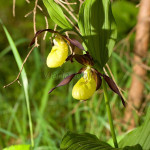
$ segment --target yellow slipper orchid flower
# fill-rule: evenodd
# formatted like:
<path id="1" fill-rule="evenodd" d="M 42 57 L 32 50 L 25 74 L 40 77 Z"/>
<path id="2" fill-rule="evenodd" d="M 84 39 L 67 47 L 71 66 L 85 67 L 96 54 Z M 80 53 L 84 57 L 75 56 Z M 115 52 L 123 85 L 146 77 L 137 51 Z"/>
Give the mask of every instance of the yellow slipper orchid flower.
<path id="1" fill-rule="evenodd" d="M 78 100 L 84 100 L 88 99 L 93 95 L 96 90 L 96 86 L 97 86 L 95 79 L 91 71 L 91 69 L 92 68 L 88 67 L 87 68 L 84 72 L 84 76 L 82 77 L 81 78 L 75 85 L 73 88 L 72 93 L 73 98 L 77 99 Z"/>
<path id="2" fill-rule="evenodd" d="M 69 61 L 73 62 L 73 58 L 78 62 L 83 65 L 87 67 L 86 68 L 82 68 L 76 73 L 74 73 L 68 76 L 56 86 L 49 91 L 49 93 L 50 93 L 58 87 L 63 86 L 71 82 L 72 79 L 78 74 L 84 73 L 84 76 L 77 82 L 73 88 L 72 92 L 72 96 L 76 99 L 81 100 L 85 100 L 90 98 L 94 93 L 94 92 L 100 88 L 102 82 L 102 78 L 104 79 L 112 91 L 117 94 L 121 99 L 124 106 L 126 106 L 125 102 L 115 82 L 108 76 L 99 72 L 99 71 L 94 68 L 93 69 L 94 63 L 94 61 L 89 52 L 85 51 L 84 48 L 83 47 L 81 43 L 75 39 L 71 39 L 68 37 L 64 35 L 62 35 L 57 31 L 55 31 L 51 29 L 44 29 L 36 32 L 36 33 L 30 44 L 31 47 L 35 42 L 37 37 L 37 36 L 43 32 L 47 31 L 52 33 L 56 33 L 58 35 L 57 36 L 54 40 L 54 45 L 52 48 L 52 49 L 47 58 L 47 63 L 48 67 L 53 68 L 55 68 L 61 66 L 65 61 Z M 85 54 L 84 55 L 80 55 L 74 48 L 73 50 L 69 56 L 68 55 L 68 46 L 65 41 L 80 49 L 80 50 L 84 50 L 85 52 Z"/>
<path id="3" fill-rule="evenodd" d="M 60 67 L 65 61 L 68 55 L 68 46 L 66 42 L 60 37 L 56 37 L 53 41 L 54 43 L 54 47 L 53 45 L 52 49 L 47 58 L 47 62 L 46 60 L 47 65 L 49 68 L 53 68 Z"/>

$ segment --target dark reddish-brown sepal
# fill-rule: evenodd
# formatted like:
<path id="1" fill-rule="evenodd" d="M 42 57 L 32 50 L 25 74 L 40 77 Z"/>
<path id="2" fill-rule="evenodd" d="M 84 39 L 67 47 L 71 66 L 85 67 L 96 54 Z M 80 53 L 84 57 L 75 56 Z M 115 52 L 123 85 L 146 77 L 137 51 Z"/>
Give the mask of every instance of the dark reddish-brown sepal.
<path id="1" fill-rule="evenodd" d="M 124 106 L 125 108 L 126 105 L 124 100 L 123 97 L 122 97 L 120 92 L 117 86 L 113 80 L 109 77 L 105 75 L 103 75 L 104 80 L 106 81 L 108 85 L 111 89 L 113 91 L 117 94 L 118 94 L 122 101 L 122 103 Z"/>
<path id="2" fill-rule="evenodd" d="M 84 72 L 85 68 L 81 68 L 77 73 L 72 74 L 68 76 L 64 79 L 55 87 L 51 89 L 48 93 L 50 93 L 55 89 L 58 87 L 63 86 L 71 82 L 71 80 L 78 74 L 82 74 L 80 73 Z"/>
<path id="3" fill-rule="evenodd" d="M 66 60 L 67 61 L 71 61 L 71 63 L 73 63 L 73 59 L 74 55 L 72 54 L 68 56 Z"/>
<path id="4" fill-rule="evenodd" d="M 71 43 L 73 45 L 77 47 L 82 50 L 84 50 L 84 48 L 80 42 L 75 39 L 70 39 L 69 37 L 65 36 L 63 36 L 64 38 L 65 39 Z"/>
<path id="5" fill-rule="evenodd" d="M 101 87 L 102 81 L 102 79 L 101 78 L 98 74 L 96 80 L 97 85 L 96 90 L 97 90 Z"/>
<path id="6" fill-rule="evenodd" d="M 97 74 L 94 68 L 92 68 L 92 75 L 93 75 L 96 82 L 96 90 L 97 90 L 101 87 L 102 81 L 101 77 Z"/>
<path id="7" fill-rule="evenodd" d="M 76 54 L 73 56 L 76 60 L 76 61 L 85 66 L 89 66 L 87 65 L 92 66 L 94 65 L 93 58 L 92 60 L 89 54 L 86 54 L 82 55 Z"/>
<path id="8" fill-rule="evenodd" d="M 101 77 L 103 77 L 103 74 L 102 74 L 98 71 L 96 69 L 92 68 L 93 73 L 94 72 Z"/>
<path id="9" fill-rule="evenodd" d="M 61 34 L 60 32 L 52 30 L 53 29 L 45 29 L 37 31 L 29 46 L 32 46 L 35 42 L 36 37 L 43 32 L 48 31 L 48 32 L 55 33 L 59 34 L 62 38 L 68 42 L 69 42 L 73 45 L 77 47 L 82 50 L 84 50 L 84 49 L 81 43 L 75 39 L 70 39 L 70 38 L 66 36 Z"/>
<path id="10" fill-rule="evenodd" d="M 55 31 L 51 29 L 45 29 L 37 31 L 34 37 L 29 45 L 30 46 L 32 46 L 35 42 L 36 37 L 43 32 L 47 31 L 53 33 L 58 33 L 59 35 L 59 32 L 57 31 Z"/>

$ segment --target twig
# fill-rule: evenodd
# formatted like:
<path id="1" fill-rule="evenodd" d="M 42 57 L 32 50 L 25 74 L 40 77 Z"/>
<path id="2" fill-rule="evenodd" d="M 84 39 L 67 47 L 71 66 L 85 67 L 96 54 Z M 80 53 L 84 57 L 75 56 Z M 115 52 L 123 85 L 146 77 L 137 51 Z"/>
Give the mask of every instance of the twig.
<path id="1" fill-rule="evenodd" d="M 57 28 L 57 24 L 55 24 L 54 29 L 55 32 Z M 54 33 L 52 33 L 52 37 L 54 37 Z"/>
<path id="2" fill-rule="evenodd" d="M 64 14 L 67 20 L 74 26 L 76 30 L 80 33 L 80 31 L 78 27 L 76 27 L 74 23 Z"/>
<path id="3" fill-rule="evenodd" d="M 43 12 L 43 9 L 38 5 L 37 4 L 37 8 L 39 8 L 39 10 Z"/>
<path id="4" fill-rule="evenodd" d="M 24 16 L 26 18 L 27 17 L 34 12 L 33 11 L 33 10 L 29 12 Z"/>
<path id="5" fill-rule="evenodd" d="M 13 0 L 13 17 L 15 17 L 15 8 L 16 0 Z"/>
<path id="6" fill-rule="evenodd" d="M 27 17 L 31 14 L 33 13 L 33 22 L 34 34 L 37 32 L 36 27 L 36 14 L 37 8 L 44 14 L 44 18 L 46 23 L 46 29 L 48 29 L 49 25 L 48 26 L 48 21 L 47 17 L 44 13 L 42 8 L 38 5 L 38 0 L 36 0 L 35 3 L 34 9 L 25 15 L 25 17 Z M 43 39 L 44 40 L 45 40 L 47 32 L 45 32 Z M 37 39 L 37 37 L 35 40 L 35 44 L 38 44 L 37 41 L 38 43 Z"/>
<path id="7" fill-rule="evenodd" d="M 28 3 L 30 3 L 30 1 L 28 0 L 25 1 Z"/>
<path id="8" fill-rule="evenodd" d="M 27 60 L 31 53 L 34 49 L 34 48 L 40 46 L 37 44 L 35 45 L 34 45 L 27 55 L 23 62 L 21 69 L 17 76 L 15 80 L 4 86 L 2 87 L 5 88 L 11 85 L 17 81 L 20 81 L 19 80 L 19 78 L 20 76 L 25 63 L 26 63 Z M 18 82 L 18 83 L 19 83 L 20 82 Z"/>
<path id="9" fill-rule="evenodd" d="M 35 5 L 33 11 L 33 25 L 34 29 L 34 33 L 35 35 L 37 31 L 36 28 L 36 11 L 38 0 L 35 0 Z M 37 37 L 36 37 L 35 41 L 35 45 L 37 45 L 38 44 Z"/>
<path id="10" fill-rule="evenodd" d="M 82 0 L 78 0 L 80 1 L 79 9 L 80 9 L 83 2 Z"/>
<path id="11" fill-rule="evenodd" d="M 70 2 L 65 2 L 61 0 L 58 0 L 61 2 L 67 5 L 73 5 L 78 4 L 76 2 L 68 3 Z"/>
<path id="12" fill-rule="evenodd" d="M 74 11 L 72 7 L 68 4 L 69 5 L 67 5 L 71 12 L 73 12 Z M 65 0 L 66 3 L 68 3 L 68 0 Z"/>
<path id="13" fill-rule="evenodd" d="M 71 15 L 73 19 L 77 22 L 79 21 L 77 19 L 72 12 L 64 5 L 58 0 L 55 0 L 55 2 L 61 5 L 70 15 L 70 17 Z"/>
<path id="14" fill-rule="evenodd" d="M 45 15 L 44 19 L 45 17 L 46 29 L 48 29 L 49 28 L 48 21 L 47 17 Z M 46 31 L 43 37 L 43 40 L 45 40 L 47 33 L 47 31 Z"/>
<path id="15" fill-rule="evenodd" d="M 49 28 L 47 16 L 45 15 L 42 8 L 38 5 L 37 4 L 37 8 L 39 8 L 39 9 L 44 15 L 46 25 L 46 29 L 48 29 Z M 47 30 L 44 34 L 43 39 L 44 41 L 45 39 L 47 34 Z"/>

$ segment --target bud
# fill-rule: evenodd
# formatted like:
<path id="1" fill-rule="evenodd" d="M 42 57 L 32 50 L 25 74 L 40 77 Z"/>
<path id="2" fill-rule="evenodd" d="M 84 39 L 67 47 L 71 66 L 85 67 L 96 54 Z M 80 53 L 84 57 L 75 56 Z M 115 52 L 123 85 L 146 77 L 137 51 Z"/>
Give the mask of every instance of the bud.
<path id="1" fill-rule="evenodd" d="M 54 43 L 54 47 L 53 45 L 52 49 L 47 58 L 47 62 L 46 62 L 48 67 L 53 68 L 60 67 L 65 61 L 68 55 L 68 46 L 64 40 L 63 41 L 62 37 L 59 36 L 57 37 L 53 40 Z"/>
<path id="2" fill-rule="evenodd" d="M 92 75 L 91 67 L 88 66 L 86 70 L 84 72 L 84 76 L 82 77 L 81 78 L 75 85 L 73 88 L 72 93 L 73 98 L 77 99 L 78 100 L 84 100 L 88 99 L 93 95 L 96 90 L 96 84 L 97 86 L 93 73 Z"/>

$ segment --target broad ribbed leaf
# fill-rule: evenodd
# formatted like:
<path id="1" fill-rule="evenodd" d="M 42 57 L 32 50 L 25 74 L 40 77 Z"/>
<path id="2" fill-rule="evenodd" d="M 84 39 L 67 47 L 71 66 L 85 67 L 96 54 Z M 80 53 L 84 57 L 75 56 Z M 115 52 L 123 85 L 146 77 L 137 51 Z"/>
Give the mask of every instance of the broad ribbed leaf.
<path id="1" fill-rule="evenodd" d="M 150 150 L 150 107 L 147 112 L 147 115 L 145 121 L 143 125 L 137 128 L 129 133 L 121 140 L 119 144 L 121 148 L 122 147 L 127 146 L 128 144 L 128 146 L 132 145 L 139 144 L 142 146 L 143 150 Z"/>
<path id="2" fill-rule="evenodd" d="M 125 150 L 142 150 L 142 147 L 138 144 L 134 146 L 127 146 L 124 148 L 122 149 Z"/>
<path id="3" fill-rule="evenodd" d="M 96 150 L 109 150 L 113 149 L 110 145 L 104 142 L 98 140 L 98 138 L 94 135 L 86 133 L 80 134 L 73 133 L 71 132 L 67 132 L 67 133 L 62 140 L 60 147 L 61 150 L 93 150 L 91 149 Z"/>
<path id="4" fill-rule="evenodd" d="M 46 7 L 49 14 L 52 20 L 59 26 L 63 29 L 72 29 L 72 25 L 69 23 L 65 17 L 63 12 L 60 6 L 53 1 L 55 0 L 43 0 L 43 2 L 45 6 Z"/>
<path id="5" fill-rule="evenodd" d="M 99 140 L 96 136 L 88 133 L 78 134 L 70 132 L 67 132 L 65 136 L 63 138 L 60 146 L 60 150 L 142 150 L 141 146 L 140 145 L 132 146 L 128 146 L 124 148 L 114 148 L 112 147 L 108 144 L 104 142 Z"/>
<path id="6" fill-rule="evenodd" d="M 30 147 L 31 149 L 30 145 L 14 145 L 7 148 L 2 149 L 4 150 L 31 150 Z"/>
<path id="7" fill-rule="evenodd" d="M 112 13 L 110 0 L 85 0 L 85 2 L 83 3 L 79 13 L 79 19 L 78 23 L 81 34 L 84 38 L 85 39 L 84 44 L 84 48 L 89 51 L 92 56 L 97 64 L 98 66 L 102 68 L 105 65 L 109 58 L 112 52 L 117 36 L 117 31 L 115 21 L 113 16 Z"/>

